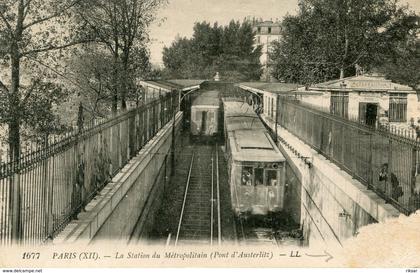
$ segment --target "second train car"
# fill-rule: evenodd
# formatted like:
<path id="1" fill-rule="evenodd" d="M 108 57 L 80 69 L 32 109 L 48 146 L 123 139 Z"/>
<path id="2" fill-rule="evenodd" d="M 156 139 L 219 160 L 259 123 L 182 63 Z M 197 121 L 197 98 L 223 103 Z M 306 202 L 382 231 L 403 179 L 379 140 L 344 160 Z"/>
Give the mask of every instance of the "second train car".
<path id="1" fill-rule="evenodd" d="M 264 215 L 281 211 L 284 204 L 285 176 L 285 159 L 272 139 L 257 115 L 256 115 L 251 106 L 246 103 L 237 101 L 231 101 L 224 99 L 223 101 L 225 144 L 228 162 L 232 206 L 237 216 Z"/>
<path id="2" fill-rule="evenodd" d="M 203 93 L 198 95 L 193 101 L 191 107 L 191 112 L 190 131 L 192 136 L 201 136 L 210 137 L 215 136 L 219 134 L 219 127 L 220 105 L 219 92 L 215 90 L 207 91 Z"/>

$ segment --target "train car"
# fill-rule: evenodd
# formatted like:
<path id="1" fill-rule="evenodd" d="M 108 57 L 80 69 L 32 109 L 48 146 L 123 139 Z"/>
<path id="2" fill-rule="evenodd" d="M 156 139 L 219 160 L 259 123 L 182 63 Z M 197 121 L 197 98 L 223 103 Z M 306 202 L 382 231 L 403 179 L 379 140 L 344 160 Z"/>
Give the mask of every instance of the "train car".
<path id="1" fill-rule="evenodd" d="M 190 132 L 192 136 L 205 136 L 209 137 L 217 135 L 219 132 L 220 100 L 218 91 L 206 91 L 195 98 L 192 103 L 191 107 L 191 111 Z"/>
<path id="2" fill-rule="evenodd" d="M 231 200 L 232 206 L 237 216 L 264 215 L 281 211 L 284 203 L 285 175 L 285 159 L 272 139 L 259 118 L 248 104 L 243 102 L 223 100 L 224 127 L 225 133 L 225 144 L 228 161 L 229 178 L 231 193 Z"/>

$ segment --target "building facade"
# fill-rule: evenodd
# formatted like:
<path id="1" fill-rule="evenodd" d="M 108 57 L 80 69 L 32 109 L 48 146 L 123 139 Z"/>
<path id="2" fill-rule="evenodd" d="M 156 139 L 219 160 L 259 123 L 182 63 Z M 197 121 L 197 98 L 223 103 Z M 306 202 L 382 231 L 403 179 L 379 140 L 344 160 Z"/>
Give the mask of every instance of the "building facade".
<path id="1" fill-rule="evenodd" d="M 274 21 L 258 21 L 253 23 L 253 29 L 256 34 L 255 41 L 256 46 L 262 45 L 262 54 L 260 58 L 260 62 L 263 68 L 263 72 L 261 78 L 262 81 L 271 81 L 273 80 L 270 73 L 270 65 L 269 54 L 271 47 L 273 41 L 280 41 L 281 37 L 281 23 L 278 21 L 272 22 Z"/>
<path id="2" fill-rule="evenodd" d="M 386 79 L 382 76 L 377 74 L 372 74 L 368 75 L 363 75 L 336 80 L 318 84 L 309 87 L 307 92 L 297 96 L 299 100 L 312 105 L 323 109 L 335 115 L 354 120 L 373 126 L 384 123 L 395 125 L 408 126 L 420 119 L 420 107 L 416 91 L 410 87 L 398 84 Z"/>

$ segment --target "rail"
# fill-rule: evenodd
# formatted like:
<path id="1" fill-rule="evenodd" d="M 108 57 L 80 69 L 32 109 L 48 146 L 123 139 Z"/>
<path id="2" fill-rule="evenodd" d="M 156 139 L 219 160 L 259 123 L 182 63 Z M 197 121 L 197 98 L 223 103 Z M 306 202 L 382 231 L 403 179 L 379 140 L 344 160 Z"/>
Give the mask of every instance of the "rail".
<path id="1" fill-rule="evenodd" d="M 219 171 L 218 152 L 218 148 L 216 143 L 216 174 L 217 192 L 217 214 L 218 236 L 218 243 L 219 247 L 221 244 L 221 240 L 222 236 L 221 231 L 221 217 L 220 198 L 220 190 Z"/>
<path id="2" fill-rule="evenodd" d="M 175 240 L 175 247 L 181 242 L 188 243 L 188 242 L 214 245 L 216 240 L 219 247 L 221 244 L 221 225 L 220 202 L 219 176 L 218 171 L 218 154 L 210 150 L 212 146 L 198 146 L 194 146 L 195 151 L 191 158 L 182 204 Z"/>
<path id="3" fill-rule="evenodd" d="M 214 195 L 214 176 L 213 174 L 211 178 L 211 215 L 210 234 L 210 244 L 213 245 L 213 241 L 214 225 L 214 200 L 215 202 Z M 211 160 L 211 170 L 212 174 L 214 173 L 214 166 L 213 157 Z"/>
<path id="4" fill-rule="evenodd" d="M 19 161 L 0 163 L 0 245 L 8 245 L 13 243 L 26 244 L 37 244 L 45 242 L 52 238 L 83 210 L 85 206 L 140 149 L 166 124 L 170 121 L 178 105 L 178 96 L 175 92 L 161 97 L 154 101 L 105 120 L 93 123 L 80 130 L 75 130 L 63 136 L 48 139 L 42 146 L 30 151 L 23 153 Z"/>
<path id="5" fill-rule="evenodd" d="M 186 187 L 183 200 L 182 207 L 179 219 L 176 237 L 175 242 L 175 247 L 178 243 L 178 242 L 180 234 L 182 222 L 184 216 L 184 212 L 187 198 L 188 191 L 191 175 L 194 160 L 194 156 L 195 154 L 193 152 L 191 159 L 191 161 L 188 174 L 187 179 Z"/>

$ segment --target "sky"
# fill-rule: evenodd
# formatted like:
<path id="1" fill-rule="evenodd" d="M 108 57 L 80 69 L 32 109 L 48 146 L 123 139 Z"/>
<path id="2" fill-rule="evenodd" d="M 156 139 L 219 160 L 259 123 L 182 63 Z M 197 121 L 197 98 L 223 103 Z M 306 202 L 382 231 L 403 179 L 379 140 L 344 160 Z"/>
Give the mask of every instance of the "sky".
<path id="1" fill-rule="evenodd" d="M 265 19 L 274 21 L 277 17 L 280 21 L 286 14 L 296 14 L 298 7 L 298 0 L 168 0 L 169 2 L 166 6 L 160 9 L 158 13 L 158 20 L 151 26 L 150 33 L 151 42 L 150 46 L 152 63 L 162 65 L 162 51 L 164 46 L 170 46 L 177 35 L 184 37 L 191 37 L 193 30 L 193 26 L 195 22 L 205 21 L 213 23 L 217 21 L 219 24 L 224 25 L 233 19 L 242 21 L 247 16 Z M 406 2 L 418 13 L 420 13 L 420 0 L 400 0 L 401 4 Z"/>

